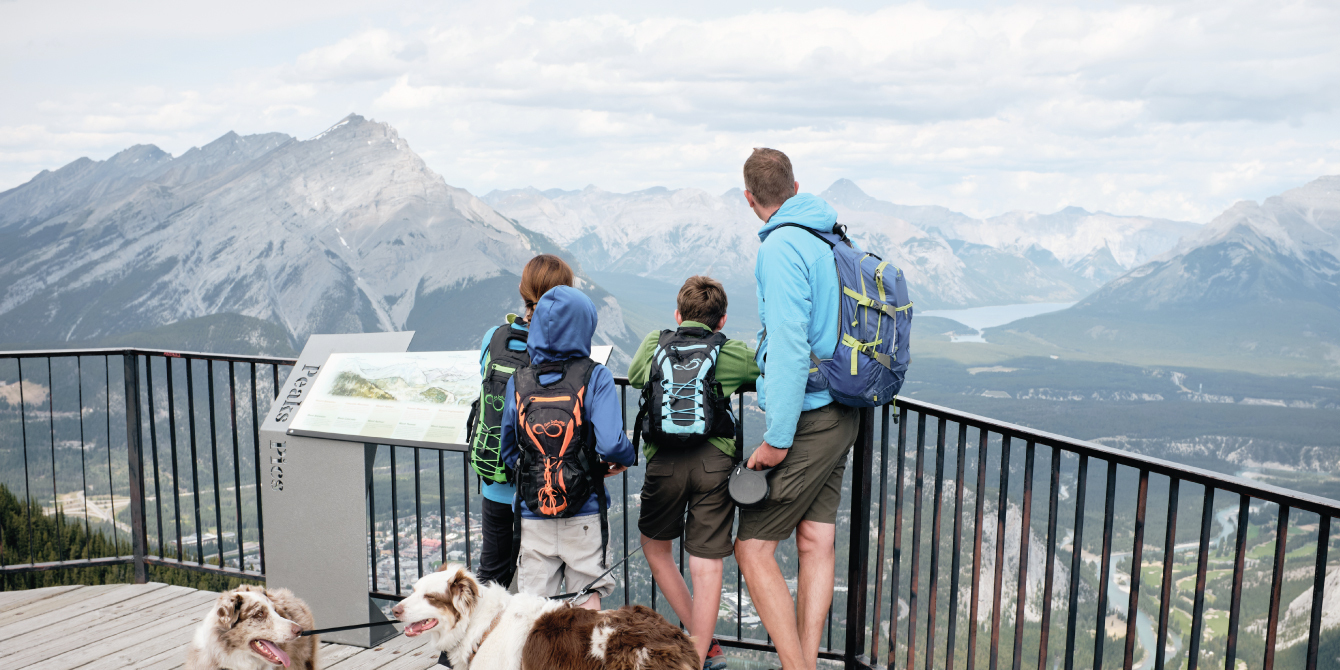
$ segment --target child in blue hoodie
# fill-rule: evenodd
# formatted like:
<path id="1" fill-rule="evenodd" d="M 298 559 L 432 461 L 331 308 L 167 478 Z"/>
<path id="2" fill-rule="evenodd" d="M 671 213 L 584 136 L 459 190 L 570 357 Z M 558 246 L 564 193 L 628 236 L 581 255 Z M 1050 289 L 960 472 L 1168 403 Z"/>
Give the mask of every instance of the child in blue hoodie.
<path id="1" fill-rule="evenodd" d="M 521 480 L 517 501 L 521 529 L 520 552 L 516 577 L 519 592 L 551 596 L 567 591 L 577 591 L 606 571 L 608 560 L 607 534 L 603 513 L 609 506 L 602 479 L 620 473 L 635 462 L 635 450 L 623 430 L 622 411 L 611 371 L 589 360 L 591 341 L 597 325 L 597 309 L 590 299 L 574 288 L 558 285 L 540 298 L 531 320 L 527 346 L 532 368 L 518 371 L 507 384 L 501 436 L 502 458 Z M 595 489 L 583 500 L 567 500 L 562 494 L 579 488 L 582 477 L 573 476 L 576 459 L 559 468 L 556 460 L 538 453 L 535 439 L 521 433 L 523 421 L 535 435 L 548 430 L 550 439 L 561 440 L 562 450 L 570 460 L 577 453 L 594 453 L 594 459 L 583 459 Z M 556 418 L 537 424 L 534 417 L 541 411 L 550 411 L 548 402 L 525 417 L 532 390 L 551 387 L 573 391 L 558 396 L 566 407 L 576 406 L 574 420 L 565 423 Z M 590 609 L 600 610 L 600 600 L 612 592 L 615 580 L 607 574 L 592 586 L 593 592 L 576 604 Z"/>
<path id="2" fill-rule="evenodd" d="M 509 313 L 504 324 L 490 329 L 482 339 L 480 356 L 481 376 L 485 381 L 471 447 L 471 463 L 481 478 L 483 499 L 481 503 L 482 519 L 481 553 L 476 574 L 481 581 L 493 581 L 506 586 L 510 585 L 515 571 L 514 523 L 513 510 L 516 488 L 499 466 L 501 445 L 493 443 L 501 436 L 502 388 L 514 370 L 529 364 L 526 348 L 528 326 L 539 299 L 553 287 L 559 285 L 571 286 L 574 281 L 573 270 L 560 258 L 549 253 L 534 256 L 523 268 L 518 288 L 525 307 L 524 318 Z"/>

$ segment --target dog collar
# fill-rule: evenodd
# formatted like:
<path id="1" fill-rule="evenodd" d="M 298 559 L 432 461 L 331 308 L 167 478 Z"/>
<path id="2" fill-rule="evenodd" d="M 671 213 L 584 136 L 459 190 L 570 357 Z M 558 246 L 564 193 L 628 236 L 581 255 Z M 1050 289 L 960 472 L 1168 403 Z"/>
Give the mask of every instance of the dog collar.
<path id="1" fill-rule="evenodd" d="M 503 613 L 500 611 L 493 619 L 489 627 L 474 646 L 469 657 L 468 662 L 472 662 L 479 649 L 487 638 L 494 630 L 499 623 Z"/>
<path id="2" fill-rule="evenodd" d="M 501 618 L 503 613 L 499 612 L 492 621 L 489 627 L 474 646 L 466 662 L 472 662 L 480 647 L 486 639 L 494 630 L 498 624 Z M 447 652 L 440 652 L 437 664 L 449 668 L 453 667 Z"/>

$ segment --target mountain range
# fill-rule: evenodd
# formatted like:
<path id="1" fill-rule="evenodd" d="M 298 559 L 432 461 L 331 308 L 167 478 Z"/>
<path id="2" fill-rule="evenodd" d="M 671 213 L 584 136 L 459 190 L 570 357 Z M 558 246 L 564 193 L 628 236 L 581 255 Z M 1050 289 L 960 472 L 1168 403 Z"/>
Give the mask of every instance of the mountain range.
<path id="1" fill-rule="evenodd" d="M 907 276 L 913 300 L 922 308 L 956 308 L 1017 303 L 1074 301 L 1094 291 L 1106 281 L 1173 247 L 1181 236 L 1199 228 L 1195 224 L 1142 217 L 1121 217 L 1070 208 L 1049 216 L 1021 211 L 982 221 L 941 207 L 909 207 L 878 200 L 864 193 L 853 181 L 841 179 L 819 194 L 837 209 L 839 222 L 847 226 L 854 240 L 897 264 Z M 491 192 L 482 198 L 503 214 L 567 247 L 589 271 L 660 281 L 675 288 L 688 275 L 704 272 L 722 280 L 729 288 L 753 291 L 753 261 L 760 243 L 756 233 L 760 225 L 738 188 L 716 197 L 698 189 L 654 188 L 627 194 L 611 193 L 592 186 L 579 191 L 524 189 Z"/>
<path id="2" fill-rule="evenodd" d="M 134 146 L 105 161 L 78 160 L 0 195 L 0 342 L 20 344 L 133 341 L 140 344 L 228 351 L 293 352 L 311 333 L 416 330 L 416 349 L 446 349 L 475 347 L 484 329 L 520 307 L 517 272 L 532 255 L 560 249 L 545 237 L 515 224 L 466 191 L 449 186 L 418 157 L 390 126 L 352 115 L 307 142 L 277 134 L 242 137 L 232 133 L 175 158 L 154 146 Z M 580 283 L 601 309 L 598 343 L 628 348 L 633 337 L 624 324 L 617 300 L 583 275 Z"/>
<path id="3" fill-rule="evenodd" d="M 1309 374 L 1340 372 L 1340 176 L 1327 176 L 1259 203 L 1239 202 L 1201 229 L 1183 239 L 1175 248 L 1116 278 L 1069 309 L 1027 319 L 986 331 L 988 341 L 1056 354 L 1086 353 L 1124 361 Z"/>
<path id="4" fill-rule="evenodd" d="M 668 326 L 678 285 L 689 274 L 708 274 L 723 280 L 731 294 L 731 335 L 750 339 L 757 325 L 753 269 L 759 224 L 738 188 L 716 195 L 690 188 L 611 193 L 593 186 L 580 190 L 498 189 L 480 198 L 444 183 L 390 126 L 352 115 L 305 142 L 282 134 L 223 137 L 175 157 L 153 146 L 133 146 L 101 162 L 83 158 L 0 194 L 0 342 L 5 347 L 135 343 L 148 346 L 276 353 L 292 353 L 311 333 L 414 329 L 416 350 L 475 347 L 482 331 L 519 307 L 517 271 L 536 252 L 558 252 L 574 264 L 581 286 L 602 310 L 597 343 L 614 345 L 616 366 L 634 348 L 640 332 Z M 1340 177 L 1327 177 L 1260 203 L 1239 203 L 1206 226 L 1147 217 L 1119 216 L 1072 207 L 1050 214 L 1015 212 L 980 220 L 939 206 L 909 206 L 875 199 L 844 178 L 822 191 L 856 242 L 902 267 L 919 310 L 1037 302 L 1077 302 L 1072 308 L 988 330 L 987 341 L 1013 353 L 1067 355 L 1147 364 L 1164 360 L 1224 369 L 1259 363 L 1261 371 L 1340 365 Z M 924 318 L 921 329 L 943 324 Z"/>

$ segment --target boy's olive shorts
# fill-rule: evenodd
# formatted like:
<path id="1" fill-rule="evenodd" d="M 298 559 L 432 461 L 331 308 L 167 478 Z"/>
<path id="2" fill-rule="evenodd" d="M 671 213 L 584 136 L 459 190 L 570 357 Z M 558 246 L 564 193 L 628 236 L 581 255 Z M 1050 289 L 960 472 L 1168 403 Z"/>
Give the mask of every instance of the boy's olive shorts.
<path id="1" fill-rule="evenodd" d="M 779 541 L 790 537 L 802 520 L 835 524 L 840 501 L 842 481 L 849 452 L 855 441 L 859 427 L 858 410 L 835 402 L 820 408 L 804 412 L 800 415 L 793 442 L 785 458 L 769 475 L 769 497 L 760 508 L 741 510 L 737 538 Z"/>
<path id="2" fill-rule="evenodd" d="M 698 558 L 717 559 L 731 555 L 734 549 L 731 537 L 735 507 L 723 482 L 728 479 L 734 460 L 708 441 L 687 449 L 660 448 L 647 463 L 638 526 L 641 533 L 654 540 L 672 540 L 681 537 L 685 551 Z M 686 525 L 684 518 L 685 511 L 691 504 Z"/>

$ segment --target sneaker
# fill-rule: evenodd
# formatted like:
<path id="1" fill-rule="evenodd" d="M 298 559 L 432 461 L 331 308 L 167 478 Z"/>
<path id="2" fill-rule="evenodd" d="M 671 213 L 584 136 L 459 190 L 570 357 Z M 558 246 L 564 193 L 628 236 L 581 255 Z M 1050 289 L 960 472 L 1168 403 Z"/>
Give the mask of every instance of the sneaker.
<path id="1" fill-rule="evenodd" d="M 727 666 L 726 658 L 718 641 L 714 638 L 711 643 L 708 650 L 706 659 L 703 666 L 704 670 L 726 670 Z"/>

